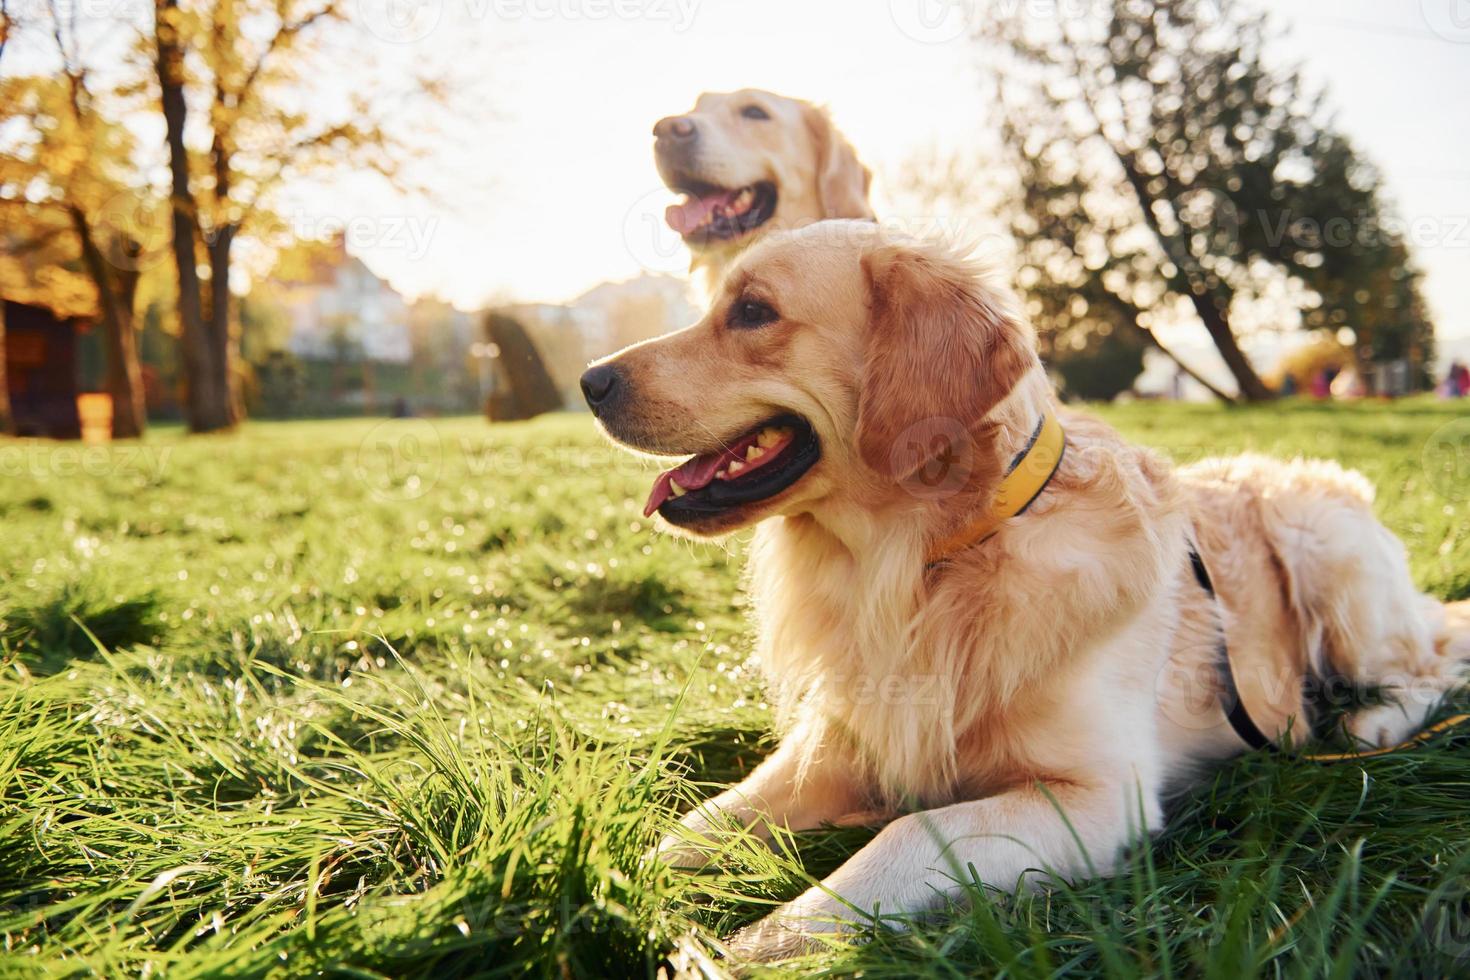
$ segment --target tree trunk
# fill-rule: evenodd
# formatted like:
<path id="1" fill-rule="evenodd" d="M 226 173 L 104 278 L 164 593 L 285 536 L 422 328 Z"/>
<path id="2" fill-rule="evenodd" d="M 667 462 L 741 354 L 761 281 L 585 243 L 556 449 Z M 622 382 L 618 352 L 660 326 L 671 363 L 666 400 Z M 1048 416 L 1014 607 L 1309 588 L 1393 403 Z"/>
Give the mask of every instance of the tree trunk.
<path id="1" fill-rule="evenodd" d="M 5 301 L 0 298 L 0 434 L 10 434 L 13 430 L 7 375 L 5 315 Z"/>
<path id="2" fill-rule="evenodd" d="M 139 438 L 145 433 L 147 425 L 146 393 L 138 353 L 138 337 L 134 312 L 139 274 L 130 270 L 118 270 L 115 274 L 119 310 L 124 313 L 119 319 L 117 332 L 109 337 L 108 386 L 113 402 L 113 435 L 114 439 Z"/>
<path id="3" fill-rule="evenodd" d="M 500 313 L 492 312 L 486 315 L 484 322 L 484 336 L 499 349 L 498 359 L 509 385 L 504 389 L 495 391 L 486 407 L 491 421 L 527 419 L 562 407 L 563 401 L 533 339 L 516 319 Z"/>
<path id="4" fill-rule="evenodd" d="M 160 84 L 162 108 L 166 126 L 171 182 L 172 246 L 178 278 L 178 311 L 181 329 L 181 347 L 186 388 L 185 413 L 191 432 L 206 432 L 229 428 L 233 423 L 228 389 L 219 386 L 220 371 L 215 367 L 214 346 L 207 335 L 203 318 L 202 293 L 194 243 L 198 228 L 198 214 L 190 183 L 188 157 L 184 137 L 186 114 L 183 71 L 183 53 L 178 40 L 178 0 L 155 0 L 157 59 L 156 66 Z"/>
<path id="5" fill-rule="evenodd" d="M 223 79 L 216 75 L 214 106 L 210 116 L 212 127 L 210 158 L 214 182 L 210 192 L 215 208 L 206 244 L 211 276 L 207 331 L 213 351 L 217 382 L 227 394 L 232 422 L 238 422 L 245 414 L 244 400 L 237 368 L 239 360 L 238 336 L 233 331 L 233 308 L 230 287 L 230 271 L 233 242 L 239 226 L 230 220 L 231 206 L 233 145 L 227 132 L 232 124 L 221 120 L 234 118 L 239 108 L 239 100 L 232 100 L 223 84 Z M 214 28 L 214 41 L 220 50 L 229 50 L 229 38 L 217 19 Z"/>
<path id="6" fill-rule="evenodd" d="M 1134 156 L 1118 148 L 1108 141 L 1135 195 L 1144 221 L 1175 271 L 1166 281 L 1173 291 L 1187 295 L 1238 386 L 1242 401 L 1268 401 L 1275 395 L 1262 381 L 1240 348 L 1223 311 L 1218 307 L 1211 295 L 1199 288 L 1186 271 L 1190 267 L 1188 249 L 1163 231 L 1153 210 L 1156 199 L 1148 190 L 1148 181 L 1140 169 Z"/>
<path id="7" fill-rule="evenodd" d="M 1152 331 L 1135 322 L 1132 326 L 1143 334 L 1145 341 L 1173 361 L 1180 370 L 1207 390 L 1213 396 L 1224 403 L 1231 404 L 1235 403 L 1235 398 L 1220 389 L 1183 360 L 1172 350 L 1161 342 Z"/>
<path id="8" fill-rule="evenodd" d="M 139 438 L 146 430 L 146 408 L 138 355 L 133 306 L 138 275 L 134 272 L 111 268 L 98 247 L 85 216 L 79 208 L 70 207 L 70 214 L 80 242 L 83 261 L 96 287 L 107 353 L 107 389 L 112 401 L 112 434 L 114 438 Z"/>
<path id="9" fill-rule="evenodd" d="M 243 419 L 244 409 L 237 366 L 239 361 L 238 338 L 233 331 L 232 298 L 229 288 L 231 255 L 235 229 L 235 225 L 224 225 L 215 229 L 213 238 L 206 243 L 211 273 L 209 314 L 206 333 L 211 347 L 216 384 L 226 393 L 232 425 Z"/>
<path id="10" fill-rule="evenodd" d="M 1243 400 L 1250 401 L 1270 401 L 1276 396 L 1263 382 L 1240 348 L 1223 312 L 1219 310 L 1212 298 L 1191 289 L 1189 293 L 1192 302 L 1226 365 L 1236 380 Z"/>

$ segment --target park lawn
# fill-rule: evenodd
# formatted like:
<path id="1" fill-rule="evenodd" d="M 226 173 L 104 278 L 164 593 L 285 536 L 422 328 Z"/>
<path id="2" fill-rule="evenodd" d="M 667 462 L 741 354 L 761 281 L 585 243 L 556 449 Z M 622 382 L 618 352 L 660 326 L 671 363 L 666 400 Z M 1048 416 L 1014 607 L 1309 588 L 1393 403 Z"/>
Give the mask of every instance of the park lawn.
<path id="1" fill-rule="evenodd" d="M 479 419 L 254 423 L 237 436 L 187 438 L 164 429 L 140 446 L 85 451 L 71 445 L 0 443 L 0 974 L 238 975 L 623 977 L 652 974 L 679 936 L 724 934 L 797 893 L 863 843 L 865 831 L 807 833 L 775 850 L 736 840 L 715 873 L 695 876 L 639 860 L 681 809 L 748 770 L 772 744 L 738 581 L 745 541 L 698 546 L 655 533 L 639 513 L 652 471 L 604 445 L 583 415 L 492 427 Z M 977 888 L 954 914 L 806 959 L 799 970 L 885 977 L 1007 975 L 1441 975 L 1470 970 L 1470 732 L 1396 757 L 1330 767 L 1256 754 L 1228 766 L 1170 805 L 1171 826 L 1113 877 L 1014 897 Z M 1237 450 L 1328 456 L 1363 469 L 1379 488 L 1379 514 L 1407 543 L 1418 583 L 1444 599 L 1470 596 L 1470 488 L 1445 478 L 1445 436 L 1470 436 L 1453 407 L 1420 400 L 1395 406 L 1226 408 L 1135 404 L 1103 412 L 1128 435 L 1183 460 Z"/>

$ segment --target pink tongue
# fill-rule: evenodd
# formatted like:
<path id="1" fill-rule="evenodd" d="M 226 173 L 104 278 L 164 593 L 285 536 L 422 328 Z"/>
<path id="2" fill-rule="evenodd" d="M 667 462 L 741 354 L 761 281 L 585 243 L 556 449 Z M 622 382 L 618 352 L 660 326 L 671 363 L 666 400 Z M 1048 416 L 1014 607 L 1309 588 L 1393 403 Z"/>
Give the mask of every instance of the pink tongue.
<path id="1" fill-rule="evenodd" d="M 679 204 L 670 205 L 666 210 L 666 221 L 672 229 L 682 235 L 687 235 L 702 226 L 717 206 L 723 205 L 728 206 L 735 198 L 737 191 L 722 191 L 700 197 L 691 195 L 687 200 Z"/>
<path id="2" fill-rule="evenodd" d="M 672 495 L 671 484 L 675 482 L 684 490 L 695 490 L 706 486 L 713 481 L 716 473 L 722 465 L 737 454 L 727 450 L 722 452 L 694 457 L 677 468 L 661 473 L 655 483 L 644 509 L 644 517 L 650 516 Z"/>

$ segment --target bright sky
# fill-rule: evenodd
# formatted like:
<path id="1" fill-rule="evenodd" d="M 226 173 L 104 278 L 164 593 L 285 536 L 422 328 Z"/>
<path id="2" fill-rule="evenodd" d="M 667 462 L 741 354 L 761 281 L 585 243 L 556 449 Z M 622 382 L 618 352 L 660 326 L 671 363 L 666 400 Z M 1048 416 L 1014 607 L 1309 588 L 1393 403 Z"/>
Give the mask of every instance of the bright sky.
<path id="1" fill-rule="evenodd" d="M 659 184 L 652 164 L 650 127 L 657 118 L 687 108 L 699 91 L 756 86 L 825 103 L 876 173 L 880 213 L 886 185 L 904 161 L 927 146 L 962 146 L 980 140 L 988 128 L 972 45 L 957 34 L 969 5 L 943 0 L 421 0 L 417 19 L 401 30 L 388 24 L 383 0 L 358 0 L 360 14 L 391 36 L 417 38 L 399 49 L 400 56 L 434 58 L 446 36 L 472 39 L 497 102 L 474 153 L 455 154 L 443 177 L 466 198 L 395 233 L 368 228 L 357 251 L 405 292 L 437 292 L 466 307 L 502 299 L 563 301 L 602 280 L 627 278 L 645 270 L 679 272 L 687 260 L 658 217 L 671 197 Z M 1464 99 L 1470 88 L 1470 0 L 1283 0 L 1271 6 L 1291 32 L 1287 52 L 1327 85 L 1343 126 L 1385 173 L 1390 191 L 1410 225 L 1442 336 L 1470 338 L 1470 120 Z M 1089 0 L 995 0 L 1035 17 L 1078 8 Z M 314 202 L 343 214 L 380 214 L 383 204 L 356 198 L 344 188 L 339 199 Z"/>
<path id="2" fill-rule="evenodd" d="M 298 233 L 320 238 L 346 225 L 351 249 L 408 295 L 439 294 L 467 310 L 506 300 L 563 302 L 602 281 L 626 279 L 645 271 L 683 273 L 688 257 L 661 217 L 672 196 L 656 179 L 650 130 L 655 119 L 688 108 L 700 91 L 756 86 L 826 104 L 876 175 L 874 196 L 881 217 L 902 164 L 924 150 L 981 146 L 992 134 L 975 48 L 963 35 L 981 7 L 1045 18 L 1089 9 L 1090 0 L 345 0 L 374 50 L 364 52 L 364 71 L 392 71 L 395 65 L 451 63 L 473 74 L 484 114 L 460 122 L 453 142 L 437 152 L 425 177 L 448 203 L 398 203 L 375 181 L 344 178 L 299 193 L 286 214 Z M 1276 0 L 1270 7 L 1288 34 L 1280 55 L 1302 62 L 1311 77 L 1326 86 L 1342 125 L 1383 172 L 1409 233 L 1445 347 L 1470 350 L 1470 0 Z M 28 70 L 37 52 L 6 52 L 9 72 Z M 98 0 L 123 12 L 149 13 L 142 0 Z M 980 216 L 940 216 L 939 227 L 962 228 Z"/>

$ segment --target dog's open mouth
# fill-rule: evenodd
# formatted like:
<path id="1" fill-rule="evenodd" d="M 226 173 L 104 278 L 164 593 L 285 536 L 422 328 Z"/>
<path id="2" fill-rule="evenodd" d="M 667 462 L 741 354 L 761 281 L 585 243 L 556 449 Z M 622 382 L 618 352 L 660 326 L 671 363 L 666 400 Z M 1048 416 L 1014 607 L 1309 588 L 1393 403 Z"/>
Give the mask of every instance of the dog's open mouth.
<path id="1" fill-rule="evenodd" d="M 672 524 L 694 523 L 750 503 L 769 498 L 793 485 L 816 463 L 820 455 L 819 442 L 810 424 L 795 415 L 784 415 L 762 423 L 718 451 L 695 456 L 683 464 L 658 476 L 644 510 L 645 517 L 657 512 Z"/>
<path id="2" fill-rule="evenodd" d="M 760 182 L 735 189 L 727 189 L 697 182 L 681 184 L 674 189 L 687 193 L 683 202 L 668 206 L 666 213 L 667 224 L 687 240 L 707 242 L 732 240 L 749 233 L 770 219 L 775 211 L 778 197 L 775 185 L 769 182 Z"/>

